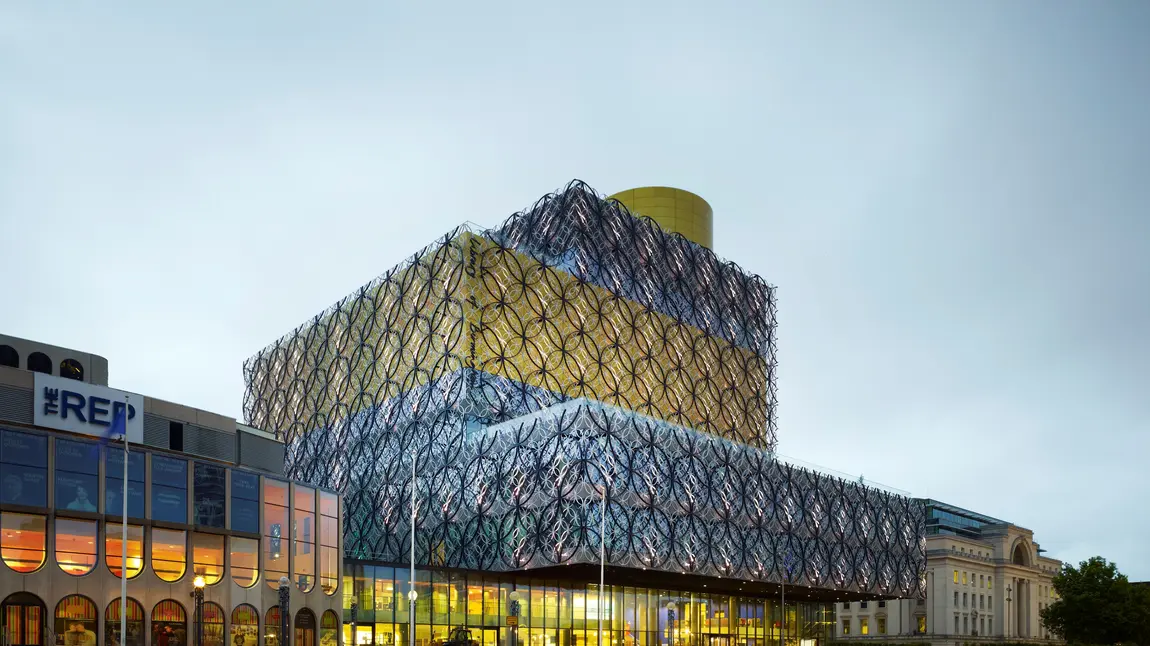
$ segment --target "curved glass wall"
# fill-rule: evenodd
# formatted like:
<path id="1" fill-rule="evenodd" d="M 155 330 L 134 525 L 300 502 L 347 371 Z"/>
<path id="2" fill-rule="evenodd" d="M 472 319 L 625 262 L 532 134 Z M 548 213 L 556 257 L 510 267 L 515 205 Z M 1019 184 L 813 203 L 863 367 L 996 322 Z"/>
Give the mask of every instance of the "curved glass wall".
<path id="1" fill-rule="evenodd" d="M 293 499 L 293 577 L 298 588 L 303 592 L 309 592 L 315 585 L 316 562 L 315 555 L 315 537 L 316 517 L 315 510 L 316 498 L 314 489 L 295 485 Z M 311 630 L 314 642 L 314 617 Z"/>
<path id="2" fill-rule="evenodd" d="M 225 539 L 223 535 L 200 533 L 192 533 L 193 574 L 204 577 L 206 585 L 213 585 L 219 582 L 222 577 L 224 569 L 224 551 Z"/>
<path id="3" fill-rule="evenodd" d="M 265 582 L 273 589 L 278 589 L 280 578 L 288 575 L 288 566 L 289 558 L 286 532 L 288 517 L 288 483 L 265 479 L 263 488 L 264 496 L 264 525 L 263 530 L 265 547 L 263 568 Z"/>
<path id="4" fill-rule="evenodd" d="M 9 569 L 21 573 L 29 573 L 38 570 L 46 560 L 46 516 L 4 512 L 0 516 L 0 556 Z"/>
<path id="5" fill-rule="evenodd" d="M 106 564 L 114 576 L 120 577 L 121 567 L 124 561 L 122 557 L 122 524 L 105 523 L 105 558 Z M 132 579 L 139 575 L 143 568 L 143 527 L 136 525 L 128 525 L 128 536 L 126 554 L 126 566 L 127 578 Z"/>
<path id="6" fill-rule="evenodd" d="M 98 521 L 81 520 L 56 517 L 55 522 L 55 556 L 58 567 L 63 571 L 74 576 L 84 575 L 93 570 L 97 562 Z"/>
<path id="7" fill-rule="evenodd" d="M 166 582 L 175 582 L 182 578 L 186 570 L 187 544 L 186 532 L 182 530 L 173 530 L 154 527 L 152 531 L 152 540 L 151 545 L 153 570 L 160 579 Z"/>
<path id="8" fill-rule="evenodd" d="M 319 495 L 320 507 L 320 538 L 319 561 L 319 576 L 321 588 L 326 595 L 333 595 L 337 591 L 339 579 L 339 541 L 338 498 L 335 494 L 321 491 Z"/>

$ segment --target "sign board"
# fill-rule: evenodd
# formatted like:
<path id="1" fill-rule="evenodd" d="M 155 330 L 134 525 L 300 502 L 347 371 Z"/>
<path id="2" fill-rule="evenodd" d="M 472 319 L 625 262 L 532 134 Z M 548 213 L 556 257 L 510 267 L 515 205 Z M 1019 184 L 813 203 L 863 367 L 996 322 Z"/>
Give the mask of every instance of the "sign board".
<path id="1" fill-rule="evenodd" d="M 98 437 L 102 437 L 109 429 L 115 412 L 127 405 L 128 414 L 126 423 L 128 439 L 133 444 L 143 444 L 143 396 L 79 381 L 35 372 L 33 422 L 39 426 Z"/>
<path id="2" fill-rule="evenodd" d="M 509 627 L 517 627 L 518 623 L 518 616 L 506 616 L 506 625 Z"/>

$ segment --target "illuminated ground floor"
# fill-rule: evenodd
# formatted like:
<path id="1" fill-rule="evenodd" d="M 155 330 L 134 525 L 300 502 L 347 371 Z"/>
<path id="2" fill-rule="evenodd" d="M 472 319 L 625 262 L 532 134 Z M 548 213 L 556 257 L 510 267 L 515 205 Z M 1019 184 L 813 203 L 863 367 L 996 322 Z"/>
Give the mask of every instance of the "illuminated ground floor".
<path id="1" fill-rule="evenodd" d="M 415 646 L 438 646 L 448 640 L 454 627 L 466 626 L 479 646 L 599 646 L 601 629 L 603 646 L 760 646 L 779 643 L 782 621 L 780 597 L 757 596 L 764 590 L 740 590 L 746 584 L 734 581 L 691 579 L 689 589 L 668 589 L 665 578 L 643 586 L 644 572 L 632 572 L 628 580 L 614 585 L 615 571 L 606 577 L 607 584 L 600 595 L 597 568 L 579 568 L 574 576 L 566 576 L 577 568 L 557 568 L 547 572 L 516 575 L 416 569 Z M 410 645 L 409 572 L 408 568 L 347 563 L 344 572 L 343 642 L 349 645 L 406 646 Z M 797 587 L 786 591 L 786 643 L 804 646 L 829 643 L 835 627 L 834 592 L 823 592 L 816 601 L 812 591 Z M 710 592 L 718 584 L 725 589 Z"/>

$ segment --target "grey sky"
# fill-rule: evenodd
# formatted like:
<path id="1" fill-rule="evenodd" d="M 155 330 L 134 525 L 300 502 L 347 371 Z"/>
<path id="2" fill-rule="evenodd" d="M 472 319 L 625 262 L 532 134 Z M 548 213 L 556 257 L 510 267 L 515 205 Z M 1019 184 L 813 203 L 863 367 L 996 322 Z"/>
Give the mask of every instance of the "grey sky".
<path id="1" fill-rule="evenodd" d="M 112 385 L 240 417 L 243 359 L 460 222 L 494 223 L 575 177 L 606 193 L 651 183 L 681 186 L 705 196 L 716 210 L 715 249 L 780 287 L 780 445 L 785 454 L 988 513 L 1030 528 L 1050 555 L 1072 561 L 1104 554 L 1136 579 L 1149 579 L 1150 401 L 1146 370 L 1150 352 L 1150 2 L 1128 1 L 743 3 L 525 2 L 495 10 L 491 3 L 282 2 L 96 4 L 0 1 L 0 269 L 6 278 L 0 320 L 4 332 L 104 354 L 110 361 Z"/>

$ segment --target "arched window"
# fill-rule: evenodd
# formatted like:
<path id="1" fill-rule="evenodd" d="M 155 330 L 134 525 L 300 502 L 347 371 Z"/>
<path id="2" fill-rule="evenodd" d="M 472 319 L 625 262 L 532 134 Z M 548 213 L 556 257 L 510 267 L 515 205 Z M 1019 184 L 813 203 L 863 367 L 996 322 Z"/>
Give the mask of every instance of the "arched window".
<path id="1" fill-rule="evenodd" d="M 234 582 L 242 588 L 250 588 L 258 582 L 258 574 L 259 544 L 258 540 L 234 536 L 230 538 L 231 571 Z"/>
<path id="2" fill-rule="evenodd" d="M 130 597 L 127 600 L 128 613 L 126 619 L 126 626 L 128 637 L 126 643 L 120 640 L 121 623 L 120 600 L 117 596 L 107 607 L 105 611 L 105 644 L 111 645 L 134 646 L 144 646 L 144 611 L 142 605 L 136 600 Z"/>
<path id="3" fill-rule="evenodd" d="M 55 521 L 55 557 L 59 568 L 70 575 L 79 576 L 92 571 L 97 562 L 98 523 L 94 521 L 57 517 Z"/>
<path id="4" fill-rule="evenodd" d="M 0 617 L 4 618 L 3 634 L 4 642 L 10 646 L 44 646 L 44 632 L 43 627 L 46 623 L 46 609 L 42 600 L 35 595 L 27 592 L 17 592 L 6 597 L 0 605 Z"/>
<path id="5" fill-rule="evenodd" d="M 168 638 L 162 643 L 188 645 L 187 634 L 186 613 L 184 608 L 178 601 L 167 599 L 157 603 L 151 612 L 152 636 L 151 646 L 160 646 L 161 642 L 160 637 L 161 633 L 168 633 Z"/>
<path id="6" fill-rule="evenodd" d="M 45 354 L 41 352 L 34 352 L 28 355 L 26 366 L 28 370 L 45 374 L 52 374 L 52 360 Z"/>
<path id="7" fill-rule="evenodd" d="M 4 511 L 0 516 L 0 555 L 7 566 L 15 572 L 28 573 L 38 570 L 46 560 L 46 517 L 39 515 L 21 514 Z"/>
<path id="8" fill-rule="evenodd" d="M 281 627 L 281 616 L 278 604 L 269 608 L 265 614 L 264 625 L 265 640 L 263 646 L 280 646 L 279 636 Z"/>
<path id="9" fill-rule="evenodd" d="M 326 595 L 334 595 L 338 589 L 339 575 L 339 554 L 338 543 L 339 531 L 338 508 L 338 499 L 335 494 L 320 491 L 320 528 L 319 575 L 321 588 Z"/>
<path id="10" fill-rule="evenodd" d="M 90 598 L 78 594 L 66 596 L 60 600 L 55 609 L 55 634 L 64 639 L 64 643 L 76 646 L 98 646 L 97 641 L 98 617 L 96 605 Z"/>
<path id="11" fill-rule="evenodd" d="M 222 577 L 224 566 L 224 536 L 197 532 L 192 534 L 193 554 L 193 574 L 204 577 L 206 585 L 213 585 L 219 582 Z"/>
<path id="12" fill-rule="evenodd" d="M 231 616 L 231 646 L 259 646 L 259 620 L 258 609 L 248 604 L 240 604 L 233 609 Z"/>
<path id="13" fill-rule="evenodd" d="M 315 640 L 316 634 L 316 619 L 314 613 L 309 609 L 305 607 L 298 610 L 295 617 L 294 630 L 294 646 L 316 646 Z"/>
<path id="14" fill-rule="evenodd" d="M 126 558 L 127 564 L 126 569 L 128 578 L 132 579 L 139 575 L 142 570 L 143 562 L 143 526 L 129 525 L 128 530 Z M 106 542 L 105 557 L 107 566 L 115 577 L 120 577 L 122 559 L 121 557 L 122 525 L 115 523 L 105 523 Z"/>
<path id="15" fill-rule="evenodd" d="M 224 611 L 221 606 L 213 602 L 205 602 L 203 606 L 203 646 L 224 646 Z"/>
<path id="16" fill-rule="evenodd" d="M 1023 543 L 1018 543 L 1014 549 L 1013 554 L 1012 562 L 1017 565 L 1029 566 L 1027 555 L 1027 551 Z"/>
<path id="17" fill-rule="evenodd" d="M 59 375 L 66 378 L 83 381 L 84 377 L 84 373 L 82 365 L 74 359 L 69 358 L 63 360 L 60 365 Z"/>
<path id="18" fill-rule="evenodd" d="M 315 534 L 316 522 L 316 498 L 315 489 L 294 485 L 293 490 L 293 554 L 294 558 L 293 573 L 296 584 L 300 591 L 306 593 L 311 591 L 315 584 L 316 574 Z M 315 624 L 313 615 L 312 620 L 312 628 L 313 642 Z"/>
<path id="19" fill-rule="evenodd" d="M 320 646 L 339 646 L 338 640 L 339 638 L 340 620 L 335 611 L 329 609 L 323 613 L 321 621 L 320 642 Z"/>
<path id="20" fill-rule="evenodd" d="M 12 346 L 6 345 L 0 345 L 0 366 L 19 368 L 19 354 Z"/>
<path id="21" fill-rule="evenodd" d="M 152 567 L 157 576 L 165 582 L 174 582 L 183 577 L 186 569 L 186 562 L 187 540 L 186 531 L 152 528 Z"/>

